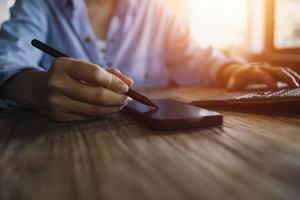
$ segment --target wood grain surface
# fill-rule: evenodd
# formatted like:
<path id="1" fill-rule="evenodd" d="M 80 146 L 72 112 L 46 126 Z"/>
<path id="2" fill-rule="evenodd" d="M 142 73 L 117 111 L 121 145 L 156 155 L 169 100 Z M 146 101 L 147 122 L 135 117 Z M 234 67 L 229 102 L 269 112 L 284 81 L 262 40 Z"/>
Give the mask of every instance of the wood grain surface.
<path id="1" fill-rule="evenodd" d="M 159 199 L 163 200 L 170 199 L 175 200 L 180 199 L 250 199 L 299 199 L 300 195 L 300 115 L 294 115 L 284 114 L 280 115 L 231 112 L 225 112 L 224 124 L 222 127 L 167 133 L 148 130 L 126 116 L 119 114 L 103 119 L 82 122 L 62 123 L 54 122 L 33 111 L 20 110 L 0 111 L 0 199 L 26 199 L 35 200 L 72 199 L 105 199 L 110 200 Z M 154 91 L 148 93 L 153 96 L 160 97 L 177 94 L 184 93 L 185 89 L 175 90 L 168 92 L 162 91 Z M 195 95 L 205 93 L 200 89 L 194 89 Z M 209 90 L 204 91 L 209 95 Z"/>

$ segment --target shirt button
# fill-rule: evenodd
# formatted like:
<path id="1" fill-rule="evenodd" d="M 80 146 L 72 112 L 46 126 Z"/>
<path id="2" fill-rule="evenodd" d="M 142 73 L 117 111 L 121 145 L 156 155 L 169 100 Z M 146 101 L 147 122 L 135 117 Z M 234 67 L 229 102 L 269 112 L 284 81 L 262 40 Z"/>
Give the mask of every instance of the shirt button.
<path id="1" fill-rule="evenodd" d="M 85 43 L 87 43 L 91 42 L 91 38 L 90 37 L 86 37 L 84 40 Z"/>

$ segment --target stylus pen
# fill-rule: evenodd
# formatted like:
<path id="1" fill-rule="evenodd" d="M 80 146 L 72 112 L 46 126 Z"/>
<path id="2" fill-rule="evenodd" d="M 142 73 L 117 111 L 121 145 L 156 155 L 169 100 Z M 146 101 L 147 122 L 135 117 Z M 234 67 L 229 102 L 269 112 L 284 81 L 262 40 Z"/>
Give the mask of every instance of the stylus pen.
<path id="1" fill-rule="evenodd" d="M 31 41 L 32 46 L 33 46 L 46 53 L 56 58 L 63 57 L 71 57 L 69 56 L 68 56 L 51 47 L 36 39 L 35 39 Z M 130 90 L 126 93 L 124 94 L 139 102 L 146 105 L 157 108 L 159 107 L 151 101 L 151 100 L 139 93 L 131 89 L 128 89 Z"/>

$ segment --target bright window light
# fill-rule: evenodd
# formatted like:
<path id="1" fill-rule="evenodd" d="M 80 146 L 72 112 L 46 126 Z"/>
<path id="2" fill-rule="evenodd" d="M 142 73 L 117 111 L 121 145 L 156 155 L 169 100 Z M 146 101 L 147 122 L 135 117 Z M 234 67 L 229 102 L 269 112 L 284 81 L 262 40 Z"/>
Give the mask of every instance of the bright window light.
<path id="1" fill-rule="evenodd" d="M 278 0 L 274 2 L 276 2 L 275 17 L 275 47 L 280 49 L 283 48 L 299 48 L 300 46 L 300 14 L 299 10 L 300 6 L 300 1 L 298 0 Z"/>
<path id="2" fill-rule="evenodd" d="M 190 24 L 192 33 L 194 37 L 200 45 L 205 46 L 213 46 L 217 48 L 227 49 L 228 48 L 235 48 L 242 47 L 245 43 L 246 34 L 247 30 L 247 0 L 190 0 Z"/>
<path id="3" fill-rule="evenodd" d="M 13 6 L 13 5 L 15 2 L 15 0 L 7 0 L 8 2 L 9 7 Z"/>
<path id="4" fill-rule="evenodd" d="M 9 18 L 9 9 L 15 2 L 15 0 L 0 0 L 0 25 L 1 27 L 1 23 L 4 21 L 8 20 Z"/>

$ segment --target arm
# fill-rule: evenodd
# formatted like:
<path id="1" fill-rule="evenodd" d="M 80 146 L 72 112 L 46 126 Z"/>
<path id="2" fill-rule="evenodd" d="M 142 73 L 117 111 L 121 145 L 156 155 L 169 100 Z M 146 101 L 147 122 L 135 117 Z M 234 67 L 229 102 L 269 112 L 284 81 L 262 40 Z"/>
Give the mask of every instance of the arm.
<path id="1" fill-rule="evenodd" d="M 226 56 L 221 52 L 214 49 L 210 47 L 206 48 L 203 48 L 196 44 L 196 43 L 192 38 L 190 34 L 188 26 L 184 23 L 179 20 L 175 15 L 169 14 L 166 20 L 166 24 L 165 49 L 166 54 L 165 58 L 168 69 L 172 78 L 177 82 L 182 85 L 193 84 L 218 84 L 218 79 L 217 75 L 219 70 L 224 66 L 234 63 L 240 63 L 245 62 L 241 59 L 234 59 Z"/>
<path id="2" fill-rule="evenodd" d="M 45 85 L 47 78 L 47 72 L 40 71 L 36 70 L 28 70 L 18 73 L 6 82 L 2 87 L 0 91 L 0 98 L 12 100 L 19 105 L 27 107 L 39 109 L 44 106 L 44 101 L 43 96 L 44 98 Z"/>
<path id="3" fill-rule="evenodd" d="M 60 121 L 68 121 L 81 120 L 103 116 L 121 110 L 124 105 L 128 102 L 128 98 L 124 95 L 132 84 L 132 80 L 128 78 L 119 71 L 114 69 L 105 70 L 97 65 L 69 58 L 60 58 L 55 60 L 49 72 L 44 72 L 33 70 L 25 71 L 16 75 L 4 85 L 1 91 L 1 95 L 22 105 L 33 108 L 40 109 L 52 119 Z"/>
<path id="4" fill-rule="evenodd" d="M 0 98 L 12 100 L 21 105 L 42 110 L 52 119 L 62 121 L 68 121 L 79 120 L 103 116 L 118 111 L 127 103 L 128 99 L 124 94 L 132 84 L 132 81 L 120 72 L 114 69 L 106 70 L 97 65 L 68 58 L 60 58 L 55 60 L 48 73 L 38 66 L 41 57 L 41 53 L 30 46 L 30 42 L 32 38 L 45 39 L 48 33 L 47 28 L 46 9 L 42 4 L 40 0 L 29 0 L 23 1 L 19 0 L 12 10 L 13 18 L 2 27 L 0 38 L 0 75 Z"/>
<path id="5" fill-rule="evenodd" d="M 32 89 L 40 85 L 38 84 L 34 84 L 36 77 L 43 73 L 30 73 L 28 72 L 34 70 L 41 72 L 44 70 L 37 65 L 41 57 L 41 53 L 37 51 L 32 51 L 30 42 L 33 37 L 45 40 L 47 33 L 47 28 L 48 26 L 46 18 L 46 11 L 43 5 L 42 1 L 34 0 L 23 1 L 17 0 L 11 11 L 11 19 L 3 24 L 0 33 L 0 89 L 1 99 L 5 99 L 16 100 L 17 103 L 37 105 L 37 102 L 33 102 L 34 97 L 39 89 Z M 12 79 L 21 79 L 20 84 L 16 84 Z M 22 97 L 21 101 L 15 98 L 16 96 Z M 27 85 L 33 86 L 29 91 Z M 40 81 L 41 77 L 37 79 Z M 29 77 L 27 82 L 27 77 Z"/>
<path id="6" fill-rule="evenodd" d="M 166 56 L 166 64 L 172 78 L 178 83 L 182 85 L 193 84 L 213 84 L 225 87 L 229 90 L 240 90 L 245 88 L 249 85 L 259 83 L 267 85 L 270 88 L 278 88 L 277 82 L 284 82 L 290 87 L 299 87 L 300 83 L 300 76 L 296 72 L 289 68 L 283 67 L 274 67 L 267 64 L 254 64 L 248 63 L 240 58 L 233 58 L 225 56 L 224 54 L 212 48 L 202 48 L 193 41 L 190 35 L 188 27 L 177 19 L 174 15 L 169 14 L 166 21 L 167 21 L 166 25 L 167 29 L 165 39 L 166 43 L 165 48 L 167 53 Z"/>

